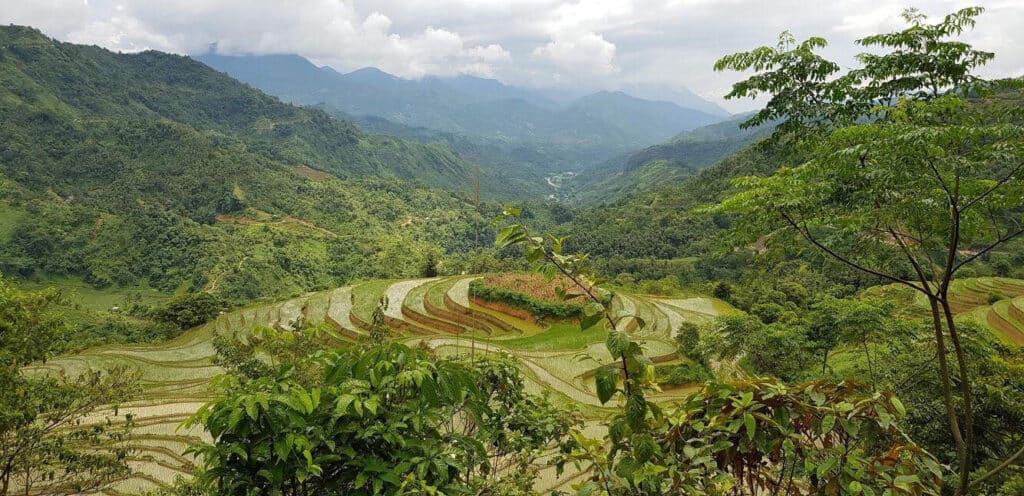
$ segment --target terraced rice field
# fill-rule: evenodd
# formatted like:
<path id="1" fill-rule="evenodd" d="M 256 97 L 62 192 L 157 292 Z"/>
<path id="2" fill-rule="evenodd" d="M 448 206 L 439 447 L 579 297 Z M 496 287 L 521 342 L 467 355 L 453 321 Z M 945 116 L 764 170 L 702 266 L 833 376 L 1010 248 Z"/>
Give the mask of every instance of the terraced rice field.
<path id="1" fill-rule="evenodd" d="M 1024 345 L 1024 280 L 1004 278 L 984 277 L 956 281 L 951 288 L 954 311 L 963 318 L 971 319 L 994 332 L 1004 343 L 1017 346 Z"/>
<path id="2" fill-rule="evenodd" d="M 951 284 L 950 291 L 951 308 L 960 320 L 971 320 L 988 329 L 1004 343 L 1012 345 L 1024 345 L 1024 280 L 998 277 L 979 277 L 956 280 Z M 889 285 L 888 289 L 897 291 L 906 298 L 908 315 L 924 317 L 928 315 L 928 303 L 925 295 L 903 288 Z"/>
<path id="3" fill-rule="evenodd" d="M 214 364 L 213 336 L 232 335 L 244 340 L 257 325 L 291 330 L 299 321 L 327 324 L 329 342 L 352 342 L 368 333 L 373 311 L 383 295 L 390 301 L 384 319 L 396 332 L 395 338 L 411 345 L 426 344 L 443 356 L 509 352 L 519 360 L 531 391 L 548 393 L 553 399 L 577 405 L 586 416 L 601 417 L 610 411 L 598 402 L 592 379 L 595 368 L 614 361 L 604 348 L 605 332 L 599 326 L 582 332 L 570 323 L 538 325 L 471 302 L 467 288 L 475 276 L 394 281 L 371 281 L 268 305 L 245 308 L 222 315 L 214 322 L 191 330 L 173 340 L 159 345 L 99 347 L 34 366 L 32 372 L 62 371 L 71 374 L 92 368 L 127 365 L 143 370 L 144 399 L 120 407 L 121 412 L 133 412 L 137 427 L 129 444 L 136 449 L 131 462 L 137 474 L 106 491 L 109 495 L 142 491 L 171 483 L 178 475 L 188 475 L 195 461 L 180 454 L 189 446 L 203 441 L 205 433 L 198 429 L 187 431 L 178 428 L 181 422 L 212 396 L 208 384 L 223 371 Z M 613 302 L 615 308 L 634 312 L 647 324 L 634 333 L 650 357 L 663 364 L 678 360 L 672 335 L 682 321 L 700 322 L 731 310 L 725 303 L 704 297 L 676 300 L 637 295 L 620 295 Z M 682 387 L 658 395 L 665 402 L 677 400 L 690 391 Z M 546 472 L 541 477 L 544 490 L 565 484 Z M 102 414 L 88 421 L 103 421 Z"/>

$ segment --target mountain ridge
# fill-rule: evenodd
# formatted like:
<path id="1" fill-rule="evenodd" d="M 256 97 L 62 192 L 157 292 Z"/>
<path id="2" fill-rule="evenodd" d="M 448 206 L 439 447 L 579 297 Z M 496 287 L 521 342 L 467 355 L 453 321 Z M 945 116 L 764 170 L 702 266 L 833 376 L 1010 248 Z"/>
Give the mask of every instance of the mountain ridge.
<path id="1" fill-rule="evenodd" d="M 617 107 L 580 111 L 590 100 L 602 98 L 600 92 L 577 99 L 567 105 L 561 105 L 540 92 L 508 85 L 496 80 L 467 76 L 445 77 L 430 76 L 419 79 L 403 79 L 373 68 L 365 68 L 347 73 L 330 71 L 331 82 L 313 74 L 326 73 L 310 61 L 301 72 L 273 66 L 276 56 L 201 54 L 193 58 L 263 90 L 299 105 L 323 105 L 348 115 L 381 117 L 399 124 L 483 137 L 534 143 L 541 141 L 607 149 L 606 157 L 659 142 L 681 132 L 722 120 L 722 116 L 683 107 L 667 101 L 650 101 L 631 96 L 627 107 L 621 97 Z M 636 114 L 669 116 L 639 128 L 618 125 L 609 114 L 626 115 Z M 651 107 L 662 107 L 655 112 Z"/>

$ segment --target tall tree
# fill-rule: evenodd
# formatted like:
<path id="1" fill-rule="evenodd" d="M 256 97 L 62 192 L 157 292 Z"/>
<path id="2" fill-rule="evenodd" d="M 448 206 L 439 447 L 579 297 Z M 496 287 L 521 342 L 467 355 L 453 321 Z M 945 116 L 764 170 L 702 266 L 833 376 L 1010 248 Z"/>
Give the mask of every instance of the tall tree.
<path id="1" fill-rule="evenodd" d="M 979 79 L 973 72 L 994 57 L 954 38 L 973 27 L 982 8 L 965 8 L 931 24 L 915 9 L 903 13 L 908 25 L 904 30 L 862 38 L 858 44 L 883 52 L 860 54 L 861 67 L 841 74 L 839 66 L 813 53 L 826 42 L 818 37 L 799 43 L 785 32 L 777 45 L 725 56 L 714 65 L 717 70 L 757 71 L 753 76 L 735 84 L 727 98 L 769 96 L 768 106 L 744 125 L 756 125 L 772 119 L 783 119 L 774 137 L 791 145 L 797 165 L 782 168 L 768 178 L 744 178 L 736 182 L 742 190 L 722 203 L 720 210 L 742 214 L 736 235 L 747 243 L 768 232 L 778 239 L 795 232 L 810 245 L 842 263 L 887 282 L 898 283 L 924 294 L 930 307 L 945 407 L 958 461 L 959 494 L 967 493 L 975 449 L 972 395 L 967 362 L 950 297 L 951 284 L 960 269 L 1021 234 L 1020 213 L 1024 198 L 1024 128 L 1019 103 L 1002 104 L 998 98 L 978 99 L 1001 85 Z M 957 387 L 962 406 L 953 397 Z"/>

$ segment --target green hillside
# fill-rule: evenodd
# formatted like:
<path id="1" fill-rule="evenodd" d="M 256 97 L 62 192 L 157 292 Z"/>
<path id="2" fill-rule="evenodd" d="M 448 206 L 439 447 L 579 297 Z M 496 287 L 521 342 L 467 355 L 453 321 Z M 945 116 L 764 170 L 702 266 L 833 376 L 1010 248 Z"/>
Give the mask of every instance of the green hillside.
<path id="1" fill-rule="evenodd" d="M 347 122 L 331 118 L 321 111 L 291 107 L 185 57 L 152 52 L 124 55 L 97 48 L 56 42 L 29 28 L 0 26 L 0 204 L 18 223 L 4 226 L 0 248 L 0 271 L 26 277 L 75 276 L 97 286 L 147 283 L 164 291 L 207 289 L 240 300 L 329 287 L 357 277 L 411 275 L 417 273 L 425 250 L 439 246 L 450 249 L 466 245 L 478 217 L 470 205 L 453 194 L 414 186 L 430 184 L 468 193 L 467 164 L 446 147 L 366 135 Z"/>
<path id="2" fill-rule="evenodd" d="M 218 46 L 243 54 L 247 43 L 227 38 L 196 59 L 154 51 L 127 54 L 56 41 L 29 27 L 0 26 L 0 496 L 90 494 L 156 496 L 537 496 L 544 493 L 589 496 L 955 496 L 1024 495 L 1024 81 L 982 79 L 974 72 L 995 57 L 960 40 L 985 10 L 968 7 L 938 19 L 908 8 L 903 30 L 858 39 L 854 68 L 826 59 L 824 38 L 798 39 L 785 31 L 776 42 L 719 58 L 712 69 L 739 73 L 726 99 L 753 98 L 763 110 L 722 122 L 723 115 L 606 91 L 582 97 L 583 89 L 534 90 L 470 76 L 397 77 L 371 67 L 343 74 L 295 55 L 216 56 Z M 408 21 L 383 4 L 360 29 L 390 32 L 387 47 L 344 46 L 353 64 L 391 55 L 445 75 L 490 68 L 490 58 L 532 64 L 600 45 L 608 74 L 579 72 L 580 81 L 659 91 L 631 45 L 649 35 L 649 14 L 602 34 L 562 38 L 561 21 L 526 63 L 519 46 L 484 45 L 436 23 L 415 38 Z M 289 48 L 291 33 L 267 27 L 253 53 Z M 574 81 L 553 66 L 523 81 Z M 402 48 L 443 41 L 447 47 L 425 58 Z M 329 30 L 356 28 L 333 15 Z M 311 22 L 330 9 L 301 10 Z M 586 9 L 556 8 L 559 17 Z"/>
<path id="3" fill-rule="evenodd" d="M 629 195 L 652 191 L 670 184 L 675 184 L 722 160 L 769 135 L 772 127 L 763 125 L 741 130 L 740 126 L 749 116 L 743 116 L 680 133 L 666 142 L 608 160 L 579 176 L 569 184 L 573 201 L 584 204 L 608 203 Z"/>
<path id="4" fill-rule="evenodd" d="M 344 74 L 327 67 L 318 67 L 298 55 L 263 55 L 235 56 L 210 53 L 194 56 L 199 61 L 289 102 L 320 107 L 336 115 L 349 117 L 369 131 L 432 143 L 445 143 L 480 164 L 485 172 L 483 185 L 489 184 L 488 174 L 511 178 L 513 182 L 503 186 L 520 194 L 519 198 L 539 198 L 553 193 L 543 178 L 560 172 L 584 170 L 609 159 L 664 140 L 680 132 L 723 120 L 720 113 L 684 108 L 672 102 L 647 100 L 616 92 L 598 92 L 561 104 L 550 100 L 540 91 L 506 85 L 498 81 L 468 76 L 403 79 L 371 67 Z"/>

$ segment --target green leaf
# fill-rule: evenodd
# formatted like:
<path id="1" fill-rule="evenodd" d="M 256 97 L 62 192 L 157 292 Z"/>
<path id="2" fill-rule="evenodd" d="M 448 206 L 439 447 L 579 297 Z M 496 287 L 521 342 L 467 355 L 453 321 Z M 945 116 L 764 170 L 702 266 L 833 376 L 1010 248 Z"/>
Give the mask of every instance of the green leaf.
<path id="1" fill-rule="evenodd" d="M 861 493 L 862 487 L 860 482 L 856 481 L 851 481 L 848 485 L 848 489 L 851 495 L 857 495 Z"/>
<path id="2" fill-rule="evenodd" d="M 635 434 L 632 439 L 634 456 L 636 460 L 642 463 L 650 461 L 657 451 L 657 445 L 653 437 L 648 434 Z"/>
<path id="3" fill-rule="evenodd" d="M 517 225 L 512 225 L 504 228 L 497 235 L 494 243 L 496 247 L 501 248 L 524 242 L 529 239 L 523 226 Z"/>
<path id="4" fill-rule="evenodd" d="M 830 432 L 834 426 L 836 422 L 836 417 L 832 415 L 826 415 L 821 422 L 821 433 L 824 434 Z"/>
<path id="5" fill-rule="evenodd" d="M 636 429 L 642 426 L 646 417 L 647 409 L 647 405 L 645 400 L 641 395 L 634 393 L 629 396 L 626 403 L 626 410 L 625 412 L 627 421 L 632 428 Z"/>
<path id="6" fill-rule="evenodd" d="M 370 397 L 364 402 L 364 406 L 366 410 L 370 412 L 372 415 L 376 415 L 379 403 L 377 397 Z"/>
<path id="7" fill-rule="evenodd" d="M 747 435 L 749 439 L 753 439 L 756 433 L 756 420 L 754 416 L 748 412 L 744 412 L 744 423 L 746 430 Z"/>
<path id="8" fill-rule="evenodd" d="M 628 349 L 631 342 L 630 338 L 622 331 L 611 330 L 606 339 L 606 346 L 612 357 L 616 359 L 621 358 Z"/>
<path id="9" fill-rule="evenodd" d="M 905 416 L 906 412 L 905 407 L 899 399 L 895 396 L 891 396 L 890 401 L 900 416 Z"/>
<path id="10" fill-rule="evenodd" d="M 257 403 L 255 398 L 250 397 L 245 399 L 245 409 L 246 413 L 251 419 L 256 420 L 258 415 Z"/>
<path id="11" fill-rule="evenodd" d="M 335 415 L 339 416 L 343 415 L 347 413 L 349 405 L 356 399 L 354 395 L 348 394 L 343 394 L 335 401 Z"/>
<path id="12" fill-rule="evenodd" d="M 908 492 L 913 492 L 912 487 L 920 482 L 920 478 L 916 475 L 900 475 L 895 478 L 894 483 L 896 487 Z"/>
<path id="13" fill-rule="evenodd" d="M 595 374 L 595 383 L 599 400 L 603 405 L 610 400 L 617 390 L 617 385 L 620 374 L 619 369 L 610 367 L 600 367 Z"/>
<path id="14" fill-rule="evenodd" d="M 579 327 L 581 332 L 594 326 L 602 320 L 603 314 L 595 314 L 588 316 L 584 316 L 580 321 Z"/>
<path id="15" fill-rule="evenodd" d="M 818 465 L 816 469 L 816 473 L 818 477 L 823 479 L 830 471 L 838 465 L 838 460 L 833 457 L 828 457 L 823 460 L 820 465 Z"/>

